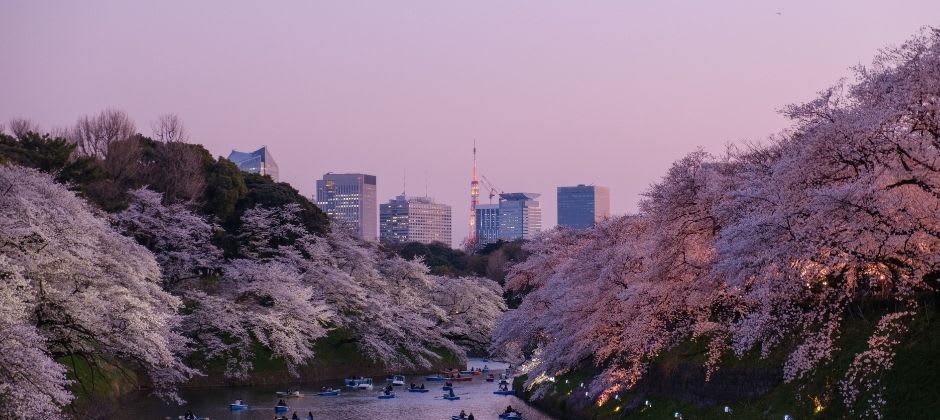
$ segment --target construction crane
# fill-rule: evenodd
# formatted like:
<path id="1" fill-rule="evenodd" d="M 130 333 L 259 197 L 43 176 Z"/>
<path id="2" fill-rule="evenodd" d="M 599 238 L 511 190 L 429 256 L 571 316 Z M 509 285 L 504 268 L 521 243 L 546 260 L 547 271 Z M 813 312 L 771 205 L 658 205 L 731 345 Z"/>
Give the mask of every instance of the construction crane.
<path id="1" fill-rule="evenodd" d="M 502 193 L 503 191 L 495 186 L 486 176 L 481 174 L 481 182 L 485 188 L 489 191 L 489 201 L 491 205 L 494 198 L 498 194 Z"/>

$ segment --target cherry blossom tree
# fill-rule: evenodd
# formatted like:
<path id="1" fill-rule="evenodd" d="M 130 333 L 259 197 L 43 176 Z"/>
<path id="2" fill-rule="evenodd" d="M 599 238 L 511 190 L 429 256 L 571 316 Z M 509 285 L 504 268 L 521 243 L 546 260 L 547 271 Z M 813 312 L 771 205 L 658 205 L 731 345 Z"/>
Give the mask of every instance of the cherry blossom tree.
<path id="1" fill-rule="evenodd" d="M 445 311 L 445 317 L 441 326 L 445 337 L 452 340 L 463 348 L 480 354 L 487 351 L 492 338 L 492 331 L 498 318 L 506 309 L 499 284 L 489 279 L 480 277 L 465 277 L 455 278 L 440 276 L 432 276 L 435 282 L 432 297 L 434 304 Z"/>
<path id="2" fill-rule="evenodd" d="M 1 333 L 10 338 L 2 340 L 4 367 L 0 369 L 0 400 L 5 411 L 15 413 L 14 417 L 30 417 L 38 412 L 51 413 L 69 401 L 71 394 L 65 389 L 64 368 L 55 361 L 83 359 L 92 367 L 111 358 L 139 366 L 152 379 L 157 395 L 175 399 L 174 385 L 196 373 L 181 362 L 178 356 L 185 351 L 186 340 L 174 331 L 179 321 L 180 300 L 161 290 L 159 268 L 150 252 L 115 231 L 80 198 L 47 175 L 34 170 L 17 167 L 0 167 L 0 180 L 8 186 L 0 197 L 0 245 L 3 249 L 3 275 L 7 280 L 0 295 L 6 301 L 2 306 Z M 26 375 L 23 368 L 36 369 Z"/>
<path id="3" fill-rule="evenodd" d="M 160 194 L 144 189 L 132 191 L 129 208 L 115 217 L 115 225 L 153 251 L 163 271 L 165 288 L 184 300 L 188 313 L 180 331 L 192 339 L 191 348 L 206 359 L 220 359 L 226 363 L 226 375 L 236 378 L 247 378 L 257 343 L 271 351 L 272 356 L 284 360 L 292 372 L 315 357 L 312 344 L 334 327 L 349 330 L 363 353 L 390 367 L 430 367 L 444 349 L 463 357 L 467 348 L 483 349 L 497 317 L 505 310 L 499 288 L 493 281 L 475 278 L 452 279 L 430 276 L 422 262 L 391 257 L 376 245 L 361 241 L 339 229 L 320 237 L 304 227 L 301 207 L 296 204 L 269 207 L 257 206 L 244 212 L 236 232 L 239 258 L 225 260 L 210 239 L 217 228 L 179 204 L 164 205 Z"/>
<path id="4" fill-rule="evenodd" d="M 256 216 L 259 211 L 249 211 L 245 217 L 243 239 L 250 244 L 257 244 L 258 248 L 247 248 L 247 258 L 224 261 L 221 252 L 212 242 L 212 237 L 217 228 L 180 204 L 164 205 L 161 194 L 145 189 L 130 192 L 132 198 L 128 209 L 115 217 L 115 225 L 153 251 L 162 268 L 165 288 L 184 300 L 190 310 L 180 330 L 187 336 L 192 338 L 191 347 L 205 358 L 225 360 L 227 376 L 244 379 L 252 368 L 251 362 L 256 343 L 268 348 L 274 356 L 285 361 L 289 370 L 296 374 L 296 367 L 313 358 L 312 343 L 325 335 L 329 309 L 310 285 L 303 284 L 301 272 L 289 261 L 281 262 L 260 257 L 262 247 L 269 247 L 271 241 L 285 240 L 287 233 L 271 220 Z"/>
<path id="5" fill-rule="evenodd" d="M 171 285 L 183 280 L 199 277 L 218 270 L 222 263 L 222 252 L 211 241 L 213 235 L 219 228 L 209 223 L 204 219 L 188 210 L 184 205 L 178 203 L 166 206 L 162 203 L 163 195 L 145 188 L 130 191 L 131 198 L 128 209 L 115 216 L 114 225 L 127 235 L 133 237 L 137 242 L 153 251 L 165 282 Z"/>
<path id="6" fill-rule="evenodd" d="M 21 267 L 13 265 L 7 257 L 0 255 L 0 414 L 5 418 L 19 418 L 27 415 L 53 419 L 62 417 L 61 408 L 69 403 L 73 397 L 68 390 L 69 382 L 66 378 L 64 366 L 55 362 L 47 351 L 48 343 L 29 319 L 30 305 L 26 298 L 34 293 L 30 284 L 22 275 Z"/>
<path id="7" fill-rule="evenodd" d="M 466 351 L 451 338 L 473 338 L 478 331 L 460 329 L 465 326 L 487 332 L 502 309 L 501 298 L 490 282 L 463 280 L 468 295 L 487 298 L 478 311 L 450 313 L 436 303 L 435 298 L 449 305 L 453 301 L 434 294 L 442 292 L 438 280 L 428 275 L 427 267 L 418 261 L 408 261 L 396 256 L 390 258 L 378 245 L 360 240 L 341 229 L 334 229 L 323 237 L 306 232 L 301 220 L 299 206 L 289 205 L 274 208 L 257 207 L 246 212 L 243 217 L 239 237 L 246 254 L 256 258 L 288 264 L 302 273 L 304 284 L 318 291 L 332 310 L 331 324 L 349 331 L 364 354 L 393 368 L 429 367 L 440 358 L 439 351 L 446 350 L 463 357 Z"/>
<path id="8" fill-rule="evenodd" d="M 327 333 L 326 324 L 330 311 L 314 289 L 302 283 L 300 274 L 295 267 L 280 262 L 260 262 L 248 260 L 236 260 L 225 265 L 224 274 L 211 292 L 193 288 L 183 292 L 184 299 L 193 304 L 193 312 L 188 317 L 183 330 L 195 340 L 196 348 L 208 359 L 221 358 L 226 362 L 226 376 L 244 379 L 251 369 L 255 341 L 270 350 L 273 356 L 283 360 L 292 374 L 297 375 L 296 367 L 314 358 L 313 342 Z"/>
<path id="9" fill-rule="evenodd" d="M 841 386 L 847 407 L 864 398 L 871 404 L 856 415 L 881 418 L 884 404 L 876 377 L 891 367 L 894 351 L 907 329 L 902 321 L 919 315 L 919 296 L 934 290 L 940 269 L 940 100 L 940 30 L 922 33 L 900 47 L 886 50 L 868 67 L 859 67 L 855 84 L 841 82 L 810 102 L 785 108 L 794 125 L 765 143 L 731 147 L 725 156 L 713 157 L 697 151 L 677 162 L 645 195 L 638 214 L 602 223 L 587 232 L 552 231 L 528 245 L 532 257 L 510 270 L 506 291 L 526 296 L 519 308 L 503 315 L 494 333 L 493 350 L 529 358 L 530 387 L 590 361 L 605 369 L 592 383 L 590 391 L 601 403 L 614 392 L 634 386 L 654 357 L 687 340 L 707 340 L 706 378 L 714 373 L 725 353 L 741 355 L 756 348 L 764 356 L 788 343 L 783 372 L 786 382 L 800 379 L 831 360 L 846 317 L 869 301 L 889 301 L 905 310 L 885 315 L 869 342 L 870 350 L 858 355 Z"/>

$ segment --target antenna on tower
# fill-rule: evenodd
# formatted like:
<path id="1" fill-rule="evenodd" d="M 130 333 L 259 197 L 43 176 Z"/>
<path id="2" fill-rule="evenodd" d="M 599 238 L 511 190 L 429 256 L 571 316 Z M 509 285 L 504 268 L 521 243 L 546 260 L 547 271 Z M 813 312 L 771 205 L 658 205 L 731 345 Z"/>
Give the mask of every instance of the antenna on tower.
<path id="1" fill-rule="evenodd" d="M 474 139 L 473 146 L 473 173 L 474 179 L 476 176 L 476 160 L 477 154 L 476 139 Z"/>
<path id="2" fill-rule="evenodd" d="M 425 170 L 425 198 L 428 198 L 428 179 L 427 170 Z"/>
<path id="3" fill-rule="evenodd" d="M 406 196 L 406 168 L 403 168 L 403 186 L 402 195 L 403 197 Z"/>

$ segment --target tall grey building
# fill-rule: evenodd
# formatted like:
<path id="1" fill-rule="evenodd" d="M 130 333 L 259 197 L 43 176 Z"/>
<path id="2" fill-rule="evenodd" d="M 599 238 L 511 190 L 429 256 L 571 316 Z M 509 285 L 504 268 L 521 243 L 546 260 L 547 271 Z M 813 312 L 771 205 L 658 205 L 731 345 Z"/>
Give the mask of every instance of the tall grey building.
<path id="1" fill-rule="evenodd" d="M 278 167 L 266 145 L 257 150 L 252 152 L 241 152 L 233 150 L 227 158 L 238 166 L 243 172 L 253 173 L 270 176 L 274 181 L 278 181 Z"/>
<path id="2" fill-rule="evenodd" d="M 481 246 L 490 243 L 496 242 L 499 238 L 499 204 L 478 204 L 476 207 L 475 229 L 476 237 L 476 245 Z"/>
<path id="3" fill-rule="evenodd" d="M 326 173 L 322 179 L 316 182 L 316 203 L 331 219 L 349 227 L 364 240 L 377 241 L 377 211 L 376 176 L 370 175 L 353 173 L 347 174 Z"/>
<path id="4" fill-rule="evenodd" d="M 392 243 L 417 242 L 425 243 L 440 242 L 452 247 L 451 207 L 445 204 L 435 202 L 427 197 L 408 197 L 401 195 L 380 206 L 380 237 L 383 242 Z"/>
<path id="5" fill-rule="evenodd" d="M 584 229 L 592 227 L 596 223 L 610 217 L 610 193 L 607 187 L 580 184 L 576 186 L 562 187 L 557 187 L 557 209 L 558 225 L 575 229 Z"/>
<path id="6" fill-rule="evenodd" d="M 533 193 L 521 193 L 500 193 L 499 208 L 499 232 L 498 237 L 503 240 L 530 239 L 541 231 L 541 212 L 540 203 L 535 200 L 541 194 Z"/>

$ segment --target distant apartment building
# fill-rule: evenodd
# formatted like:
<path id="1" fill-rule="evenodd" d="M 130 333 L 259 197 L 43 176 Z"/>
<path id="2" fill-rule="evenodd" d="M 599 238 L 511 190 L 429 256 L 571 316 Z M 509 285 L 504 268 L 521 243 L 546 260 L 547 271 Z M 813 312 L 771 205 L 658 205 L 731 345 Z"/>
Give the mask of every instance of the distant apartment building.
<path id="1" fill-rule="evenodd" d="M 607 187 L 580 184 L 576 186 L 557 187 L 557 209 L 558 225 L 575 229 L 587 229 L 610 216 L 610 193 Z"/>
<path id="2" fill-rule="evenodd" d="M 380 206 L 380 237 L 382 242 L 391 243 L 419 242 L 423 243 L 440 242 L 451 246 L 452 234 L 451 207 L 445 204 L 435 202 L 427 197 L 408 197 L 401 195 Z"/>
<path id="3" fill-rule="evenodd" d="M 278 167 L 267 147 L 264 146 L 257 150 L 252 152 L 241 152 L 233 150 L 227 158 L 240 168 L 244 172 L 270 176 L 274 181 L 278 181 Z"/>
<path id="4" fill-rule="evenodd" d="M 536 193 L 520 193 L 503 193 L 499 195 L 499 229 L 498 238 L 507 241 L 519 239 L 531 239 L 541 231 L 541 211 L 540 204 L 536 199 L 541 195 Z"/>
<path id="5" fill-rule="evenodd" d="M 475 229 L 476 239 L 476 243 L 480 246 L 498 241 L 499 237 L 499 204 L 478 204 L 476 207 Z"/>
<path id="6" fill-rule="evenodd" d="M 378 208 L 376 190 L 376 176 L 356 173 L 342 174 L 326 173 L 322 179 L 316 182 L 316 203 L 332 220 L 348 227 L 358 234 L 360 238 L 370 241 L 377 241 Z"/>

